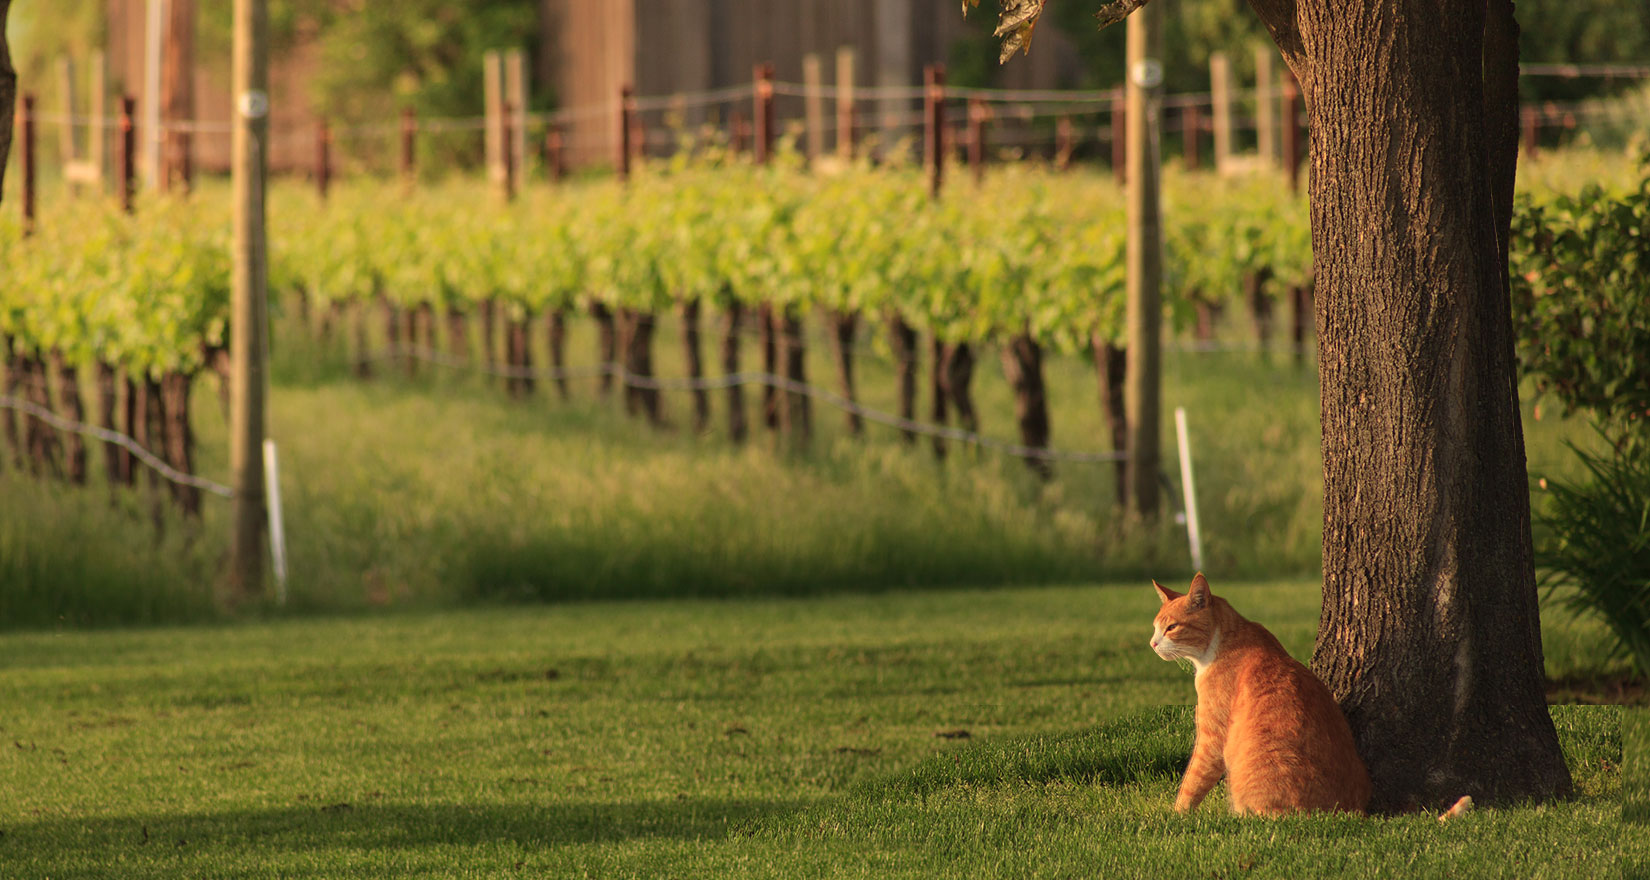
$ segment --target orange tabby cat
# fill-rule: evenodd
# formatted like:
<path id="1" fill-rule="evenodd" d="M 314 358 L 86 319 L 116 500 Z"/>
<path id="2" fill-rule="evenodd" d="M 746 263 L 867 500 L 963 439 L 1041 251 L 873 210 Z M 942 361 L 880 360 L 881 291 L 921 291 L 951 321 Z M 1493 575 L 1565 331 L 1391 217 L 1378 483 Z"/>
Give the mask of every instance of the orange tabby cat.
<path id="1" fill-rule="evenodd" d="M 1152 582 L 1162 600 L 1151 645 L 1163 659 L 1188 658 L 1196 667 L 1196 743 L 1174 807 L 1182 813 L 1196 808 L 1221 777 L 1227 777 L 1231 810 L 1235 813 L 1279 814 L 1306 811 L 1344 811 L 1364 813 L 1372 786 L 1344 715 L 1325 685 L 1306 667 L 1291 657 L 1267 629 L 1240 616 L 1226 600 L 1213 596 L 1205 577 L 1199 572 L 1184 596 Z"/>

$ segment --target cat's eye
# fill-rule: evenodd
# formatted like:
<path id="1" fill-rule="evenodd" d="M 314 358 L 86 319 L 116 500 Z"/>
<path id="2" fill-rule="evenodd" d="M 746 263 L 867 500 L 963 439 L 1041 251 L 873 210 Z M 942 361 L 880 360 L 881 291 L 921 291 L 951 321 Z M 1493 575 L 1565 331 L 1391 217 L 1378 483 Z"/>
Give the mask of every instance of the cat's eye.
<path id="1" fill-rule="evenodd" d="M 1165 628 L 1165 632 L 1171 632 L 1180 627 L 1180 623 L 1174 623 Z"/>

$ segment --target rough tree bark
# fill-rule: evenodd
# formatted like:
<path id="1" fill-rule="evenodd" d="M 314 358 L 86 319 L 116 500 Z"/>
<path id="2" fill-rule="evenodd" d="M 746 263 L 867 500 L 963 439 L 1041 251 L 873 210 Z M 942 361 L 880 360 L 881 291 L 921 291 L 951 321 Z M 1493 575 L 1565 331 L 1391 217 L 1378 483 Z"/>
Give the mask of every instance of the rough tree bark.
<path id="1" fill-rule="evenodd" d="M 1544 699 L 1539 617 L 1531 550 L 1529 501 L 1507 285 L 1506 246 L 1516 154 L 1517 29 L 1510 0 L 1441 8 L 1414 0 L 1251 0 L 1301 84 L 1311 124 L 1310 186 L 1325 488 L 1323 549 L 1324 601 L 1313 665 L 1346 711 L 1374 782 L 1377 811 L 1441 804 L 1466 793 L 1490 804 L 1562 796 L 1571 784 Z"/>
<path id="2" fill-rule="evenodd" d="M 664 426 L 659 389 L 630 384 L 630 377 L 650 381 L 654 376 L 652 364 L 652 342 L 656 325 L 653 313 L 627 308 L 621 311 L 621 345 L 624 357 L 624 369 L 627 379 L 625 390 L 626 412 L 631 415 L 643 414 L 654 427 Z"/>
<path id="3" fill-rule="evenodd" d="M 116 417 L 119 382 L 117 369 L 109 363 L 100 361 L 97 367 L 97 390 L 98 424 L 109 431 L 118 431 Z M 106 479 L 111 489 L 125 481 L 122 475 L 125 459 L 130 457 L 130 453 L 122 447 L 112 443 L 104 443 L 103 447 Z"/>

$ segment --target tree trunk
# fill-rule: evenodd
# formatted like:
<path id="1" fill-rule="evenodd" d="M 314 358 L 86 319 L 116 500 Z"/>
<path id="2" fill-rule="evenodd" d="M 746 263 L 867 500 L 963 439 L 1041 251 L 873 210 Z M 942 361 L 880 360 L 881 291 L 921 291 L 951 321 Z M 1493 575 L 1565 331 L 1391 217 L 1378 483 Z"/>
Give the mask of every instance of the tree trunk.
<path id="1" fill-rule="evenodd" d="M 725 376 L 733 376 L 740 373 L 740 328 L 743 316 L 742 304 L 730 299 L 724 309 L 724 315 L 720 353 L 722 370 Z M 730 440 L 736 443 L 742 443 L 748 435 L 743 389 L 739 384 L 730 384 L 726 390 Z"/>
<path id="2" fill-rule="evenodd" d="M 125 427 L 124 433 L 140 446 L 144 446 L 142 438 L 147 433 L 140 418 L 142 398 L 140 383 L 134 379 L 132 371 L 127 369 L 124 376 L 123 419 Z M 139 460 L 128 451 L 123 457 L 124 464 L 122 473 L 123 481 L 128 486 L 136 486 Z"/>
<path id="3" fill-rule="evenodd" d="M 681 314 L 684 352 L 688 377 L 696 382 L 704 378 L 700 332 L 701 304 L 695 297 L 681 304 Z M 693 430 L 697 433 L 703 433 L 709 428 L 710 412 L 708 391 L 701 387 L 696 387 L 692 389 L 693 401 Z"/>
<path id="4" fill-rule="evenodd" d="M 380 295 L 388 355 L 393 363 L 402 359 L 407 354 L 403 351 L 402 340 L 402 324 L 400 310 L 397 305 L 386 297 Z M 412 360 L 408 355 L 407 360 Z"/>
<path id="5" fill-rule="evenodd" d="M 161 397 L 165 428 L 165 460 L 173 468 L 184 474 L 193 474 L 193 452 L 194 439 L 189 416 L 189 404 L 192 381 L 190 376 L 181 372 L 171 372 L 164 377 L 161 384 Z M 195 487 L 173 482 L 170 487 L 174 498 L 187 518 L 199 520 L 201 513 L 201 491 Z"/>
<path id="6" fill-rule="evenodd" d="M 166 456 L 166 425 L 161 382 L 147 377 L 143 382 L 140 406 L 140 423 L 145 431 L 141 442 L 145 449 L 164 460 Z M 164 495 L 161 488 L 161 476 L 152 468 L 146 468 L 148 475 L 146 493 L 150 501 L 151 517 L 158 541 L 164 530 Z"/>
<path id="7" fill-rule="evenodd" d="M 4 177 L 12 139 L 16 96 L 16 76 L 9 49 L 6 26 L 11 0 L 0 0 L 0 201 L 3 201 Z"/>
<path id="8" fill-rule="evenodd" d="M 450 353 L 454 359 L 460 362 L 468 362 L 470 357 L 467 318 L 465 312 L 455 306 L 449 306 L 446 312 L 448 347 Z"/>
<path id="9" fill-rule="evenodd" d="M 851 403 L 857 403 L 853 372 L 853 349 L 859 318 L 858 312 L 835 312 L 831 315 L 833 351 L 841 391 L 845 399 Z M 849 432 L 855 436 L 861 436 L 864 430 L 862 417 L 857 411 L 847 410 L 845 415 Z"/>
<path id="10" fill-rule="evenodd" d="M 20 400 L 23 396 L 20 392 L 24 382 L 25 374 L 21 356 L 12 339 L 8 336 L 0 340 L 4 344 L 0 354 L 4 354 L 6 371 L 4 382 L 4 392 L 6 396 Z M 24 460 L 24 440 L 19 431 L 17 411 L 6 407 L 0 414 L 0 423 L 2 423 L 14 466 L 22 468 Z"/>
<path id="11" fill-rule="evenodd" d="M 915 331 L 896 313 L 890 313 L 887 322 L 890 344 L 896 363 L 898 383 L 900 417 L 908 421 L 915 421 L 917 372 L 917 341 Z M 906 429 L 903 434 L 906 443 L 914 443 L 917 435 Z"/>
<path id="12" fill-rule="evenodd" d="M 357 301 L 352 308 L 352 325 L 355 347 L 355 372 L 358 378 L 366 379 L 371 377 L 372 371 L 371 351 L 367 323 L 367 303 Z"/>
<path id="13" fill-rule="evenodd" d="M 1221 306 L 1207 299 L 1201 290 L 1193 291 L 1190 297 L 1195 307 L 1196 319 L 1194 338 L 1199 342 L 1212 342 L 1216 335 L 1216 328 L 1221 311 Z"/>
<path id="14" fill-rule="evenodd" d="M 784 308 L 779 317 L 779 357 L 784 369 L 784 376 L 793 383 L 806 384 L 806 350 L 801 319 L 793 308 Z M 808 396 L 797 390 L 787 389 L 783 395 L 782 432 L 798 445 L 805 445 L 811 437 L 811 405 Z"/>
<path id="15" fill-rule="evenodd" d="M 978 420 L 971 393 L 971 383 L 975 362 L 971 347 L 966 342 L 945 345 L 943 379 L 945 392 L 951 403 L 956 409 L 959 426 L 971 433 L 978 433 Z"/>
<path id="16" fill-rule="evenodd" d="M 632 383 L 632 379 L 653 380 L 652 355 L 651 345 L 655 329 L 655 317 L 650 313 L 628 308 L 622 311 L 622 328 L 624 359 L 626 411 L 632 415 L 641 414 L 657 428 L 663 425 L 659 389 Z"/>
<path id="17" fill-rule="evenodd" d="M 1324 601 L 1313 666 L 1341 701 L 1375 785 L 1374 810 L 1399 810 L 1471 795 L 1484 804 L 1565 795 L 1571 783 L 1544 700 L 1542 651 L 1531 548 L 1529 497 L 1513 349 L 1505 247 L 1516 145 L 1516 28 L 1508 0 L 1454 7 L 1446 15 L 1412 0 L 1301 1 L 1253 0 L 1303 85 L 1312 131 L 1310 187 L 1323 430 L 1324 506 Z"/>
<path id="18" fill-rule="evenodd" d="M 760 344 L 763 360 L 763 372 L 772 377 L 779 374 L 775 319 L 771 305 L 765 302 L 758 306 L 757 316 Z M 763 423 L 770 430 L 776 430 L 779 426 L 779 415 L 778 390 L 771 382 L 763 384 L 762 401 Z"/>
<path id="19" fill-rule="evenodd" d="M 1127 363 L 1127 349 L 1116 345 L 1097 334 L 1094 338 L 1092 347 L 1097 373 L 1100 402 L 1110 436 L 1113 452 L 1127 453 L 1128 424 L 1125 402 L 1125 386 Z M 1128 506 L 1129 495 L 1128 462 L 1120 459 L 1114 463 L 1117 507 L 1121 510 Z"/>
<path id="20" fill-rule="evenodd" d="M 58 453 L 61 446 L 56 430 L 40 418 L 31 416 L 27 421 L 28 443 L 36 474 L 48 474 L 61 478 L 63 473 Z M 48 381 L 47 369 L 43 358 L 37 353 L 25 357 L 25 388 L 29 402 L 47 411 L 54 411 Z"/>
<path id="21" fill-rule="evenodd" d="M 555 382 L 559 396 L 564 402 L 570 398 L 568 381 L 565 372 L 566 310 L 557 307 L 547 314 L 547 341 L 551 366 L 555 374 Z"/>
<path id="22" fill-rule="evenodd" d="M 617 369 L 616 360 L 617 343 L 613 312 L 603 303 L 591 303 L 590 312 L 597 324 L 598 336 L 598 358 L 603 371 L 599 381 L 599 391 L 605 396 L 611 394 L 614 381 L 614 373 Z"/>
<path id="23" fill-rule="evenodd" d="M 488 370 L 496 373 L 498 366 L 498 358 L 497 305 L 494 299 L 488 298 L 481 301 L 481 339 L 485 365 Z"/>
<path id="24" fill-rule="evenodd" d="M 117 412 L 119 381 L 118 372 L 112 364 L 100 361 L 97 370 L 97 390 L 98 424 L 108 431 L 118 431 Z M 123 469 L 129 467 L 130 452 L 115 443 L 104 443 L 103 448 L 107 483 L 111 488 L 124 482 Z"/>
<path id="25" fill-rule="evenodd" d="M 57 374 L 58 396 L 62 414 L 67 418 L 77 422 L 85 422 L 79 386 L 77 368 L 68 362 L 61 353 L 54 351 L 51 356 L 54 370 Z M 80 434 L 73 432 L 64 432 L 66 476 L 71 483 L 84 486 L 87 478 L 87 456 L 84 442 Z"/>
<path id="26" fill-rule="evenodd" d="M 1307 328 L 1311 321 L 1312 307 L 1311 289 L 1309 285 L 1293 285 L 1289 288 L 1292 307 L 1292 320 L 1291 337 L 1293 356 L 1297 367 L 1303 367 L 1305 360 Z"/>
<path id="27" fill-rule="evenodd" d="M 1251 312 L 1260 348 L 1263 355 L 1268 352 L 1273 328 L 1273 302 L 1266 288 L 1273 274 L 1271 268 L 1262 268 L 1245 273 L 1243 281 L 1245 300 Z"/>
<path id="28" fill-rule="evenodd" d="M 509 375 L 506 382 L 507 392 L 514 398 L 525 398 L 534 391 L 534 381 L 532 375 L 529 324 L 529 318 L 518 318 L 510 318 L 506 320 L 506 359 Z"/>
<path id="29" fill-rule="evenodd" d="M 418 305 L 415 314 L 415 334 L 413 338 L 414 342 L 421 350 L 421 354 L 433 354 L 436 348 L 435 311 L 433 304 L 426 302 Z"/>
<path id="30" fill-rule="evenodd" d="M 1014 393 L 1016 417 L 1022 445 L 1035 449 L 1047 449 L 1050 438 L 1050 421 L 1048 412 L 1040 345 L 1028 335 L 1023 334 L 1014 336 L 1000 352 L 1005 375 Z M 1046 480 L 1053 476 L 1049 460 L 1038 458 L 1025 458 L 1026 465 L 1040 478 Z"/>
<path id="31" fill-rule="evenodd" d="M 931 420 L 934 427 L 942 428 L 946 426 L 948 421 L 948 394 L 945 383 L 945 344 L 936 336 L 931 336 L 929 342 L 930 364 L 931 368 L 930 379 Z M 930 438 L 935 458 L 943 460 L 946 454 L 946 441 L 936 434 Z"/>

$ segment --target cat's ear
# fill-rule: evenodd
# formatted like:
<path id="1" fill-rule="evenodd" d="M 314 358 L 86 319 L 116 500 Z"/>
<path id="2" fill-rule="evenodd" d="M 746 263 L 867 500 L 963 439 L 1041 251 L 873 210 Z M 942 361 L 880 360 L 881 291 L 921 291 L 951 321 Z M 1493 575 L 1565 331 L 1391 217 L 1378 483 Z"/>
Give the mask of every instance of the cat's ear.
<path id="1" fill-rule="evenodd" d="M 1178 598 L 1182 595 L 1164 587 L 1153 579 L 1152 583 L 1154 588 L 1159 595 L 1162 604 L 1166 604 Z"/>
<path id="2" fill-rule="evenodd" d="M 1212 594 L 1208 583 L 1204 575 L 1200 571 L 1194 577 L 1187 594 L 1192 608 L 1203 608 L 1208 604 L 1208 600 Z"/>

